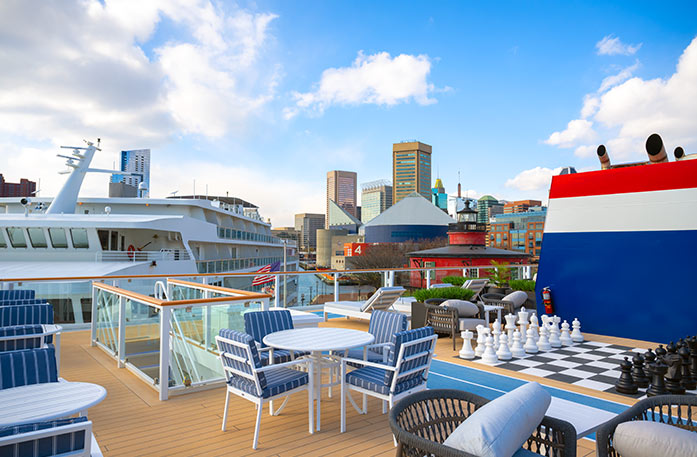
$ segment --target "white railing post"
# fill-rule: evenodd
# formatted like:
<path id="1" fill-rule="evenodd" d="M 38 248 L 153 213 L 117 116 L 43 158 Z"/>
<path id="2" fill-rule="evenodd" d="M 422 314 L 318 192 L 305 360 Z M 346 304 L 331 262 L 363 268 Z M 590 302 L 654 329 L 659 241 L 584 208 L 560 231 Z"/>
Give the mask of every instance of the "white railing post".
<path id="1" fill-rule="evenodd" d="M 431 285 L 431 270 L 425 270 L 426 276 L 426 289 L 430 289 Z"/>
<path id="2" fill-rule="evenodd" d="M 212 309 L 211 305 L 206 305 L 204 313 L 204 337 L 206 350 L 210 349 L 211 339 L 211 327 Z"/>
<path id="3" fill-rule="evenodd" d="M 97 306 L 97 299 L 98 293 L 96 288 L 92 284 L 92 299 L 91 310 L 92 308 L 91 315 L 91 346 L 96 346 L 97 332 L 98 315 Z"/>
<path id="4" fill-rule="evenodd" d="M 162 307 L 160 311 L 160 350 L 159 385 L 159 390 L 160 392 L 159 399 L 163 401 L 168 399 L 169 379 L 170 347 L 170 342 L 171 310 L 167 307 Z"/>
<path id="5" fill-rule="evenodd" d="M 125 353 L 125 348 L 126 344 L 125 339 L 126 327 L 125 304 L 125 300 L 123 296 L 119 296 L 119 305 L 118 328 L 118 347 L 117 351 L 118 367 L 123 368 L 124 367 Z"/>
<path id="6" fill-rule="evenodd" d="M 394 287 L 395 277 L 395 271 L 390 271 L 389 274 L 389 287 Z"/>
<path id="7" fill-rule="evenodd" d="M 276 273 L 274 280 L 274 307 L 278 308 L 279 306 L 280 285 L 279 275 L 277 274 Z M 285 298 L 284 296 L 284 300 L 285 302 Z"/>
<path id="8" fill-rule="evenodd" d="M 339 276 L 338 272 L 333 274 L 334 280 L 334 301 L 339 301 Z"/>
<path id="9" fill-rule="evenodd" d="M 261 302 L 261 310 L 263 311 L 267 311 L 269 310 L 270 302 L 269 298 L 263 298 Z"/>

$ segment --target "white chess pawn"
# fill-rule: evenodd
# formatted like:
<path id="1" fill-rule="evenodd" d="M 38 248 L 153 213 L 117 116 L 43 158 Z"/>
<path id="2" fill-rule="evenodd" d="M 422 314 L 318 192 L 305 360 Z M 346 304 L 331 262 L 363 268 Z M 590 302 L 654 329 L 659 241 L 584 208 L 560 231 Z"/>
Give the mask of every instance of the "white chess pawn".
<path id="1" fill-rule="evenodd" d="M 555 315 L 554 315 L 551 320 L 552 324 L 558 328 L 561 321 L 561 319 L 559 316 Z"/>
<path id="2" fill-rule="evenodd" d="M 516 316 L 513 314 L 509 314 L 504 317 L 506 321 L 506 324 L 505 329 L 507 330 L 508 334 L 508 339 L 511 343 L 513 340 L 513 334 L 516 329 Z"/>
<path id="3" fill-rule="evenodd" d="M 461 331 L 461 335 L 463 339 L 463 347 L 459 352 L 459 356 L 464 359 L 472 359 L 475 357 L 475 353 L 473 349 L 471 344 L 471 340 L 473 336 L 473 332 L 469 330 Z"/>
<path id="4" fill-rule="evenodd" d="M 570 336 L 573 342 L 578 343 L 583 342 L 584 338 L 580 330 L 581 326 L 580 321 L 576 318 L 575 318 L 572 323 L 572 327 L 573 329 Z"/>
<path id="5" fill-rule="evenodd" d="M 498 363 L 498 358 L 494 350 L 493 337 L 488 335 L 485 341 L 485 348 L 484 352 L 482 356 L 482 362 L 489 364 L 494 364 Z"/>
<path id="6" fill-rule="evenodd" d="M 525 350 L 522 343 L 521 338 L 521 333 L 516 329 L 513 336 L 513 342 L 510 348 L 511 353 L 513 357 L 517 358 L 521 358 L 525 356 Z"/>
<path id="7" fill-rule="evenodd" d="M 500 344 L 496 354 L 499 360 L 510 360 L 512 357 L 512 355 L 508 345 L 508 338 L 506 333 L 503 333 L 500 337 Z"/>
<path id="8" fill-rule="evenodd" d="M 570 330 L 569 331 L 570 326 L 566 320 L 564 320 L 561 326 L 562 328 L 561 332 L 560 341 L 563 346 L 572 346 L 573 344 L 573 340 L 571 339 Z"/>
<path id="9" fill-rule="evenodd" d="M 530 327 L 533 331 L 533 337 L 536 343 L 539 339 L 539 322 L 536 314 L 532 314 L 530 317 Z"/>
<path id="10" fill-rule="evenodd" d="M 494 339 L 493 341 L 494 347 L 498 347 L 500 335 L 502 334 L 501 329 L 502 325 L 497 318 L 493 324 L 492 323 L 493 330 L 492 334 Z"/>
<path id="11" fill-rule="evenodd" d="M 535 341 L 532 329 L 528 329 L 526 334 L 527 338 L 524 348 L 525 352 L 528 353 L 534 354 L 538 352 L 538 349 L 536 341 Z"/>
<path id="12" fill-rule="evenodd" d="M 477 332 L 477 336 L 475 352 L 475 356 L 481 357 L 484 352 L 485 347 L 485 343 L 486 333 L 488 332 L 488 328 L 480 324 L 476 326 Z"/>
<path id="13" fill-rule="evenodd" d="M 526 336 L 526 329 L 528 322 L 529 311 L 528 313 L 525 308 L 526 307 L 522 307 L 518 314 L 519 319 L 518 323 L 520 326 L 520 331 L 522 336 Z"/>
<path id="14" fill-rule="evenodd" d="M 553 318 L 552 323 L 549 329 L 549 341 L 550 345 L 554 348 L 558 348 L 562 346 L 560 339 L 560 331 Z"/>
<path id="15" fill-rule="evenodd" d="M 552 348 L 548 339 L 549 332 L 549 328 L 544 324 L 540 329 L 540 337 L 537 343 L 537 346 L 540 351 L 550 351 Z"/>
<path id="16" fill-rule="evenodd" d="M 545 314 L 541 316 L 542 325 L 540 326 L 548 326 L 549 324 L 550 316 L 549 316 Z"/>

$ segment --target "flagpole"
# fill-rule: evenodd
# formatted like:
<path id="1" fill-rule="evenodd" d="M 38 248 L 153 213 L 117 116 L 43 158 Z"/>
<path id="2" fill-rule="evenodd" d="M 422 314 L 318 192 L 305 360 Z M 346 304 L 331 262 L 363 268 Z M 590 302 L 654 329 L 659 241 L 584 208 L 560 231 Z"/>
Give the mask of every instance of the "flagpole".
<path id="1" fill-rule="evenodd" d="M 283 300 L 284 308 L 288 307 L 287 306 L 287 284 L 286 286 L 287 275 L 283 274 Z M 286 258 L 287 251 L 286 253 L 287 240 L 283 238 L 283 271 L 286 272 L 287 270 L 287 262 L 286 264 L 287 256 Z"/>

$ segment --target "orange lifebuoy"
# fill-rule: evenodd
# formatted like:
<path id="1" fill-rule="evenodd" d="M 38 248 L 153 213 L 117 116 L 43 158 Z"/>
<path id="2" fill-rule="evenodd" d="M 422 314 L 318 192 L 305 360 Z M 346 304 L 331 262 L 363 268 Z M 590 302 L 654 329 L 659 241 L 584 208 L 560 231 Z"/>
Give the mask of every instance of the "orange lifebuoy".
<path id="1" fill-rule="evenodd" d="M 130 259 L 133 259 L 135 254 L 135 248 L 132 244 L 128 246 L 127 250 L 127 254 Z"/>

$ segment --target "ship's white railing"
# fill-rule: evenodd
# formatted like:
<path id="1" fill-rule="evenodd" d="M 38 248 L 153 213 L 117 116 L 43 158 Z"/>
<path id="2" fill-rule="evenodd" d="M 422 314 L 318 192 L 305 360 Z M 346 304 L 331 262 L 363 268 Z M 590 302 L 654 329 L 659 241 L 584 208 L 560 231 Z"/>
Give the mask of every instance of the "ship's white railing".
<path id="1" fill-rule="evenodd" d="M 167 284 L 169 298 L 177 295 L 177 290 L 194 291 L 190 295 L 204 297 L 175 300 L 162 300 L 119 287 L 96 281 L 92 282 L 92 315 L 97 317 L 91 322 L 91 343 L 107 352 L 117 361 L 118 367 L 128 369 L 159 392 L 159 400 L 167 400 L 171 394 L 181 393 L 222 383 L 224 379 L 219 369 L 218 355 L 212 337 L 222 328 L 238 327 L 243 309 L 268 309 L 270 295 L 193 283 L 181 280 L 173 280 Z"/>
<path id="2" fill-rule="evenodd" d="M 187 261 L 192 259 L 188 251 L 180 249 L 164 249 L 157 251 L 100 251 L 96 253 L 96 262 L 107 261 L 141 262 L 148 261 Z"/>

